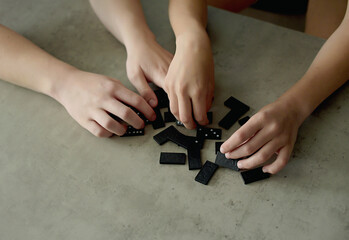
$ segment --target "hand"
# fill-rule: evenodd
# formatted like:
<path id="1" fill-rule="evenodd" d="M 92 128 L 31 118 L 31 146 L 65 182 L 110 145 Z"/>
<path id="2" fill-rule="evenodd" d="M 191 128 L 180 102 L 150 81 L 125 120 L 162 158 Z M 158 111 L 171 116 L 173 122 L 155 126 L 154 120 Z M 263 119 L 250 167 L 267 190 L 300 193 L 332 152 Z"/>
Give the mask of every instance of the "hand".
<path id="1" fill-rule="evenodd" d="M 211 106 L 214 92 L 214 67 L 213 58 L 208 37 L 206 33 L 202 34 L 190 33 L 177 37 L 177 47 L 175 55 L 165 79 L 164 89 L 168 94 L 170 101 L 170 109 L 174 116 L 184 124 L 186 128 L 193 129 L 196 125 L 193 119 L 193 114 L 198 124 L 203 125 L 208 124 L 207 113 Z"/>
<path id="2" fill-rule="evenodd" d="M 149 105 L 153 107 L 157 107 L 158 101 L 155 94 L 148 84 L 148 82 L 153 82 L 158 86 L 163 88 L 164 80 L 173 57 L 173 55 L 163 48 L 157 43 L 155 39 L 151 38 L 147 38 L 132 44 L 126 44 L 127 50 L 128 55 L 126 65 L 128 78 L 138 91 L 143 98 L 147 101 Z"/>
<path id="3" fill-rule="evenodd" d="M 141 111 L 149 120 L 153 121 L 156 117 L 155 113 L 143 98 L 125 87 L 117 80 L 104 76 L 77 70 L 69 71 L 68 77 L 62 80 L 62 83 L 57 91 L 56 98 L 66 109 L 71 116 L 83 127 L 96 136 L 101 137 L 109 137 L 115 134 L 120 136 L 124 134 L 126 130 L 126 126 L 114 120 L 108 113 L 111 113 L 131 125 L 135 128 L 139 129 L 144 127 L 144 122 L 135 112 L 128 107 L 124 105 L 124 103 L 134 107 Z"/>
<path id="4" fill-rule="evenodd" d="M 244 157 L 254 154 L 248 158 L 238 162 L 238 167 L 241 169 L 252 169 L 267 162 L 275 152 L 278 155 L 275 161 L 263 167 L 263 171 L 274 174 L 281 170 L 287 163 L 289 159 L 293 149 L 299 127 L 301 124 L 299 113 L 296 107 L 291 104 L 292 102 L 285 99 L 279 99 L 279 100 L 264 107 L 230 137 L 221 147 L 220 151 L 225 154 L 227 158 L 237 159 L 243 157 Z"/>

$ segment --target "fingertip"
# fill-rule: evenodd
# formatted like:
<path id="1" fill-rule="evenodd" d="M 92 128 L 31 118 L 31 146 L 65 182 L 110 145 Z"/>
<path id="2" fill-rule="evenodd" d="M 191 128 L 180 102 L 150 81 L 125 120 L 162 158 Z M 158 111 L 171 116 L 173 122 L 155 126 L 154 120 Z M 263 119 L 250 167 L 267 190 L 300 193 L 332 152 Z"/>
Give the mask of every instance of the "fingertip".
<path id="1" fill-rule="evenodd" d="M 148 102 L 149 105 L 153 108 L 155 108 L 157 106 L 158 102 L 156 99 L 151 98 Z"/>

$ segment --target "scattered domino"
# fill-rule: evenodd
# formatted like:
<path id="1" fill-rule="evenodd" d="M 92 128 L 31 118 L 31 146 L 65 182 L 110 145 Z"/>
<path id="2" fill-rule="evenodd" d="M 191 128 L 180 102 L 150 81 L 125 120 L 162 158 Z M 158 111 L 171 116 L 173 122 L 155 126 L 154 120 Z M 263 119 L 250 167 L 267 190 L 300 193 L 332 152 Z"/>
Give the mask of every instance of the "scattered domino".
<path id="1" fill-rule="evenodd" d="M 154 129 L 158 129 L 166 126 L 165 125 L 165 124 L 162 117 L 161 112 L 159 107 L 155 107 L 157 108 L 154 108 L 154 112 L 156 113 L 156 117 L 155 121 L 152 122 L 152 125 Z"/>
<path id="2" fill-rule="evenodd" d="M 120 136 L 123 137 L 136 136 L 140 136 L 144 135 L 144 128 L 142 129 L 136 129 L 131 126 L 128 126 L 126 131 L 124 135 Z"/>
<path id="3" fill-rule="evenodd" d="M 249 116 L 245 116 L 247 117 L 242 118 L 239 120 L 238 121 L 239 125 L 242 126 L 251 118 Z"/>
<path id="4" fill-rule="evenodd" d="M 164 119 L 165 123 L 171 122 L 175 122 L 177 121 L 173 114 L 169 111 L 170 112 L 165 112 L 164 115 Z"/>
<path id="5" fill-rule="evenodd" d="M 231 109 L 225 117 L 218 123 L 219 125 L 220 126 L 227 130 L 244 114 L 248 111 L 249 111 L 250 107 L 243 103 L 233 97 L 231 97 L 225 101 L 224 104 L 226 106 L 230 108 Z"/>
<path id="6" fill-rule="evenodd" d="M 270 176 L 270 174 L 269 173 L 265 173 L 262 171 L 262 167 L 260 167 L 258 168 L 242 172 L 241 171 L 241 175 L 243 179 L 245 184 L 247 184 L 258 181 L 269 178 Z"/>
<path id="7" fill-rule="evenodd" d="M 223 154 L 219 151 L 218 151 L 215 162 L 218 165 L 222 167 L 232 169 L 230 170 L 238 171 L 240 170 L 237 165 L 237 162 L 240 160 L 234 159 L 227 159 L 224 154 Z"/>
<path id="8" fill-rule="evenodd" d="M 212 177 L 218 168 L 218 165 L 209 161 L 206 161 L 205 163 L 195 178 L 195 182 L 196 181 L 205 185 L 208 185 L 209 182 Z"/>
<path id="9" fill-rule="evenodd" d="M 160 164 L 182 164 L 184 165 L 186 161 L 186 155 L 183 153 L 175 153 L 165 152 L 161 152 L 160 157 Z"/>
<path id="10" fill-rule="evenodd" d="M 200 169 L 202 168 L 202 164 L 201 157 L 200 149 L 196 148 L 190 148 L 187 150 L 188 156 L 188 160 L 189 170 L 193 170 Z"/>
<path id="11" fill-rule="evenodd" d="M 222 131 L 221 129 L 215 128 L 207 128 L 199 126 L 197 129 L 197 138 L 211 139 L 215 140 L 219 140 L 221 139 Z"/>
<path id="12" fill-rule="evenodd" d="M 167 93 L 162 89 L 161 88 L 154 91 L 154 92 L 157 97 L 158 101 L 158 103 L 157 107 L 160 108 L 164 108 L 169 107 L 169 101 Z"/>
<path id="13" fill-rule="evenodd" d="M 220 150 L 221 145 L 225 142 L 215 142 L 215 154 L 216 154 L 221 151 Z"/>

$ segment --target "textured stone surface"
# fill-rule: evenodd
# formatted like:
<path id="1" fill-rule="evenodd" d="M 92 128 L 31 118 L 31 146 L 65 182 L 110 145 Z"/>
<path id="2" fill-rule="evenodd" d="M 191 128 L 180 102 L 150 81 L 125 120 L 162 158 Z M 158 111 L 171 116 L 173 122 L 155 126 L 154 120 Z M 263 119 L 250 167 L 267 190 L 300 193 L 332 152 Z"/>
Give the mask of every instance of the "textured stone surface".
<path id="1" fill-rule="evenodd" d="M 183 149 L 169 142 L 160 147 L 152 137 L 163 129 L 154 130 L 149 124 L 143 137 L 98 139 L 79 126 L 57 102 L 43 95 L 0 81 L 0 239 L 34 239 L 38 240 L 91 239 L 250 239 L 346 239 L 349 233 L 349 175 L 348 86 L 342 88 L 337 94 L 326 101 L 301 127 L 292 158 L 284 170 L 270 179 L 246 186 L 242 180 L 240 174 L 227 169 L 218 170 L 207 187 L 193 181 L 198 171 L 190 171 L 184 166 L 177 167 L 160 165 L 158 161 L 161 151 L 186 153 Z M 323 43 L 320 39 L 241 16 L 210 8 L 208 30 L 212 40 L 215 63 L 216 89 L 213 107 L 214 121 L 211 127 L 218 127 L 217 122 L 226 114 L 227 108 L 222 104 L 231 95 L 251 106 L 250 117 L 263 106 L 273 101 L 302 76 Z M 47 51 L 61 59 L 87 71 L 102 73 L 119 79 L 129 87 L 125 70 L 126 53 L 124 47 L 109 34 L 95 16 L 87 1 L 2 0 L 0 4 L 0 22 L 25 36 Z M 143 0 L 148 22 L 162 45 L 172 53 L 175 49 L 174 37 L 167 16 L 167 1 Z M 215 161 L 214 142 L 207 140 L 201 152 L 203 160 Z M 222 140 L 226 139 L 239 127 L 236 123 L 229 131 L 223 131 Z"/>

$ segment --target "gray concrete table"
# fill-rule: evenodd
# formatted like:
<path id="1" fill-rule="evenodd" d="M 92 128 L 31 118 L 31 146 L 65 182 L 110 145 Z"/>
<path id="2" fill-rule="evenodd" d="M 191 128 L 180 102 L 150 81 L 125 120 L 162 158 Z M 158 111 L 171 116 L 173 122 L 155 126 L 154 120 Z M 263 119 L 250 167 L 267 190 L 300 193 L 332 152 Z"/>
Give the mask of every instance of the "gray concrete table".
<path id="1" fill-rule="evenodd" d="M 145 137 L 98 139 L 79 126 L 57 102 L 43 95 L 0 81 L 0 239 L 8 240 L 19 239 L 347 239 L 349 232 L 348 95 L 348 86 L 341 88 L 335 96 L 329 98 L 301 127 L 292 159 L 285 169 L 270 179 L 249 185 L 244 185 L 240 174 L 226 169 L 219 169 L 207 187 L 194 181 L 197 171 L 188 171 L 188 166 L 165 166 L 159 164 L 160 151 L 186 152 L 170 142 L 161 147 L 151 138 L 161 129 L 154 131 L 151 126 L 147 126 Z M 216 71 L 216 88 L 213 108 L 215 128 L 228 109 L 223 106 L 223 101 L 231 95 L 252 106 L 249 116 L 274 100 L 299 79 L 304 73 L 324 41 L 307 35 L 241 16 L 210 8 L 208 30 L 212 40 Z M 108 33 L 98 20 L 90 8 L 87 1 L 2 0 L 0 4 L 0 22 L 25 36 L 55 56 L 82 69 L 115 77 L 121 80 L 130 88 L 125 71 L 126 54 L 123 46 Z M 174 37 L 167 18 L 167 1 L 143 0 L 148 21 L 162 46 L 173 52 L 175 48 Z M 202 152 L 202 160 L 215 160 L 214 141 L 207 141 Z M 235 124 L 232 129 L 223 133 L 224 140 L 239 127 Z"/>

